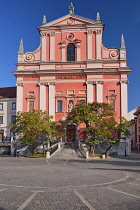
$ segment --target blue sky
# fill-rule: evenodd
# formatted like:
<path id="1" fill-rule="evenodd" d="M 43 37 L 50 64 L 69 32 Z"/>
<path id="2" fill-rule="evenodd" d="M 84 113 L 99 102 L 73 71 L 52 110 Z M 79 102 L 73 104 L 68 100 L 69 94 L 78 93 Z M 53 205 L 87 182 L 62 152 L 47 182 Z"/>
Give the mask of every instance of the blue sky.
<path id="1" fill-rule="evenodd" d="M 0 82 L 0 87 L 15 86 L 16 80 L 12 73 L 16 68 L 15 64 L 17 61 L 17 54 L 19 46 L 20 38 L 23 38 L 24 48 L 25 52 L 30 51 L 34 51 L 39 45 L 40 39 L 37 27 L 41 25 L 42 21 L 43 15 L 46 15 L 47 19 L 47 23 L 51 21 L 68 14 L 69 13 L 68 8 L 70 1 L 68 0 L 26 0 L 22 1 L 16 0 L 1 0 L 0 15 L 0 24 L 1 28 L 0 39 L 0 69 L 1 73 Z M 119 48 L 121 35 L 123 32 L 124 36 L 127 50 L 128 67 L 130 67 L 133 69 L 129 75 L 128 96 L 128 107 L 129 111 L 140 105 L 140 99 L 139 95 L 140 85 L 140 51 L 139 53 L 140 45 L 140 0 L 100 0 L 96 1 L 92 0 L 72 0 L 73 4 L 75 8 L 75 14 L 78 15 L 95 20 L 96 18 L 96 13 L 99 11 L 102 22 L 105 23 L 105 29 L 103 33 L 103 42 L 106 47 L 111 48 Z"/>

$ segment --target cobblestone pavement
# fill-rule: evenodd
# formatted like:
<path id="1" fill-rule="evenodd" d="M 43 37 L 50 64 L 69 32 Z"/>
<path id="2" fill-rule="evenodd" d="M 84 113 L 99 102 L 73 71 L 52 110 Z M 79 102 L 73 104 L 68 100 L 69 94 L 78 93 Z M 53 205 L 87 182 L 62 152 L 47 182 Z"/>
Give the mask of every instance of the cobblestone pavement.
<path id="1" fill-rule="evenodd" d="M 131 157 L 123 158 L 112 158 L 96 160 L 74 159 L 67 159 L 55 158 L 47 160 L 44 158 L 28 158 L 0 157 L 0 210 L 20 210 L 24 209 L 27 210 L 69 210 L 88 210 L 86 209 L 95 210 L 140 210 L 140 154 L 132 154 Z"/>

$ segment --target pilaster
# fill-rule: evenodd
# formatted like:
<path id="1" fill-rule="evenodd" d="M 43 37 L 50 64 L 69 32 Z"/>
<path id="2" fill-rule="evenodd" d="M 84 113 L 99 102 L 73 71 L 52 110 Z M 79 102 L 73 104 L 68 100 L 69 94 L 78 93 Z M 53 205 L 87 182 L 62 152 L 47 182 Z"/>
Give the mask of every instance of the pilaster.
<path id="1" fill-rule="evenodd" d="M 103 101 L 103 86 L 104 82 L 102 81 L 98 81 L 96 85 L 96 98 L 97 102 L 102 103 Z"/>
<path id="2" fill-rule="evenodd" d="M 59 44 L 61 44 L 61 61 L 66 61 L 66 46 L 65 41 L 63 41 Z"/>
<path id="3" fill-rule="evenodd" d="M 47 32 L 40 32 L 41 38 L 41 61 L 46 61 L 46 38 Z"/>
<path id="4" fill-rule="evenodd" d="M 17 88 L 17 96 L 16 109 L 17 113 L 19 111 L 23 111 L 23 83 L 18 83 L 16 84 Z"/>
<path id="5" fill-rule="evenodd" d="M 51 32 L 49 33 L 50 37 L 50 61 L 54 61 L 55 59 L 55 32 Z"/>
<path id="6" fill-rule="evenodd" d="M 46 111 L 46 86 L 49 84 L 45 82 L 42 82 L 38 85 L 40 85 L 40 110 Z"/>
<path id="7" fill-rule="evenodd" d="M 125 117 L 127 119 L 128 108 L 127 104 L 128 104 L 127 92 L 127 88 L 128 80 L 122 80 L 121 82 L 120 80 L 121 86 L 121 117 Z"/>
<path id="8" fill-rule="evenodd" d="M 53 120 L 55 120 L 55 82 L 50 82 L 49 85 L 49 115 L 53 116 Z"/>
<path id="9" fill-rule="evenodd" d="M 101 59 L 101 50 L 102 36 L 102 31 L 101 30 L 97 30 L 95 31 L 96 37 L 96 58 L 97 60 Z"/>
<path id="10" fill-rule="evenodd" d="M 88 60 L 92 60 L 92 30 L 89 29 L 87 32 L 87 58 Z"/>
<path id="11" fill-rule="evenodd" d="M 81 49 L 80 51 L 81 45 L 81 40 L 77 40 L 76 43 L 76 50 L 77 48 L 76 55 L 76 60 L 79 61 L 81 60 Z"/>

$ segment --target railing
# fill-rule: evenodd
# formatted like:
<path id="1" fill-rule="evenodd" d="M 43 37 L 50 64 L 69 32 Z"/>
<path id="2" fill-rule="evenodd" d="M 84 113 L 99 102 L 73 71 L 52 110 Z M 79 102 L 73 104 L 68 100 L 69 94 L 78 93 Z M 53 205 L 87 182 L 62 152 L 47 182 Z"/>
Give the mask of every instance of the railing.
<path id="1" fill-rule="evenodd" d="M 11 138 L 2 138 L 4 139 L 0 140 L 0 146 L 11 146 L 12 145 L 11 140 Z"/>
<path id="2" fill-rule="evenodd" d="M 49 158 L 53 156 L 60 148 L 60 143 L 57 143 L 55 144 L 48 149 L 46 153 L 46 158 Z"/>
<path id="3" fill-rule="evenodd" d="M 84 158 L 88 159 L 89 157 L 89 152 L 88 152 L 86 147 L 84 147 L 84 144 L 82 142 L 78 141 L 78 146 L 80 151 Z"/>

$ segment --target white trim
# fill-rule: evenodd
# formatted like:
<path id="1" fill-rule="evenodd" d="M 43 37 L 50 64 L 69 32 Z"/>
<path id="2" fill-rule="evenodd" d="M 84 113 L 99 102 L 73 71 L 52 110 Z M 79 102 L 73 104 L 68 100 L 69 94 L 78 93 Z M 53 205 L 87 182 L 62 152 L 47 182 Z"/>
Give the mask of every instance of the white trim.
<path id="1" fill-rule="evenodd" d="M 53 120 L 55 121 L 55 85 L 51 85 L 50 83 L 49 88 L 49 115 L 53 116 Z"/>
<path id="2" fill-rule="evenodd" d="M 102 84 L 98 84 L 97 82 L 96 87 L 96 98 L 97 102 L 102 103 L 103 101 L 103 85 Z"/>
<path id="3" fill-rule="evenodd" d="M 46 61 L 46 36 L 42 36 L 41 39 L 41 61 Z"/>
<path id="4" fill-rule="evenodd" d="M 127 112 L 128 109 L 127 104 L 128 100 L 127 97 L 127 84 L 126 83 L 122 83 L 121 81 L 121 117 L 125 117 L 127 120 L 127 116 L 128 110 Z"/>
<path id="5" fill-rule="evenodd" d="M 55 59 L 55 35 L 50 35 L 50 61 L 54 61 Z"/>
<path id="6" fill-rule="evenodd" d="M 40 110 L 46 111 L 46 86 L 44 85 L 40 85 Z"/>
<path id="7" fill-rule="evenodd" d="M 17 85 L 17 95 L 16 108 L 17 113 L 19 111 L 23 111 L 23 86 L 21 86 Z"/>
<path id="8" fill-rule="evenodd" d="M 87 33 L 87 58 L 88 60 L 92 60 L 92 33 Z"/>
<path id="9" fill-rule="evenodd" d="M 101 51 L 102 37 L 102 30 L 101 33 L 97 34 L 99 33 L 96 33 L 96 57 L 97 61 L 99 59 L 101 59 Z"/>
<path id="10" fill-rule="evenodd" d="M 93 85 L 91 84 L 87 84 L 87 103 L 92 103 L 94 101 L 93 94 Z"/>

